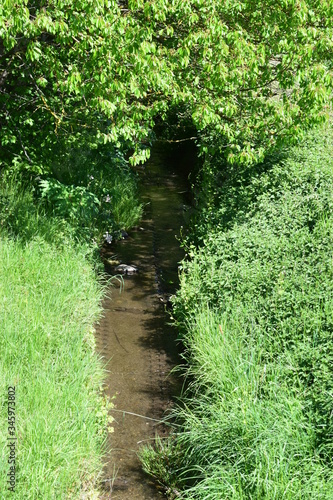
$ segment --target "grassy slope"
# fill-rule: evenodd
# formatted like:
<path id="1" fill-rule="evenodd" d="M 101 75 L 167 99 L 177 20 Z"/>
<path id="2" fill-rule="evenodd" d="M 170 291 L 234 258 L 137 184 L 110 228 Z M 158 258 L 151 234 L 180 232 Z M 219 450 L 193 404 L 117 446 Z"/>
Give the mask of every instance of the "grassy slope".
<path id="1" fill-rule="evenodd" d="M 333 255 L 333 133 L 329 127 L 310 136 L 301 145 L 289 151 L 288 157 L 257 166 L 250 171 L 230 170 L 215 193 L 214 210 L 203 214 L 196 229 L 203 243 L 199 249 L 190 247 L 191 260 L 184 264 L 180 290 L 175 300 L 175 315 L 182 327 L 190 382 L 181 407 L 175 412 L 180 427 L 169 442 L 161 444 L 156 453 L 150 447 L 142 454 L 146 469 L 185 498 L 206 499 L 228 498 L 243 499 L 333 499 L 332 447 L 333 441 L 332 411 L 333 375 Z"/>
<path id="2" fill-rule="evenodd" d="M 0 245 L 0 301 L 2 305 L 0 320 L 1 337 L 0 346 L 1 352 L 0 389 L 5 401 L 8 386 L 16 385 L 17 481 L 16 494 L 18 498 L 78 498 L 81 480 L 86 488 L 91 488 L 100 469 L 101 450 L 103 438 L 101 424 L 106 424 L 98 413 L 103 411 L 103 403 L 97 390 L 103 379 L 103 371 L 93 350 L 92 326 L 100 314 L 101 287 L 97 284 L 94 274 L 83 255 L 73 248 L 60 249 L 39 240 L 23 245 L 2 238 Z M 0 489 L 2 498 L 9 498 L 11 494 L 7 489 L 6 483 L 7 455 L 7 405 L 1 407 L 0 443 L 1 453 Z"/>
<path id="3" fill-rule="evenodd" d="M 41 499 L 97 498 L 96 482 L 102 471 L 103 445 L 110 420 L 107 410 L 109 403 L 102 398 L 103 368 L 94 350 L 94 324 L 100 316 L 103 289 L 92 267 L 96 262 L 93 256 L 96 252 L 85 239 L 87 233 L 91 237 L 93 227 L 99 235 L 105 230 L 126 228 L 136 223 L 141 213 L 141 206 L 136 197 L 136 184 L 129 171 L 116 165 L 105 181 L 98 178 L 98 193 L 102 201 L 108 193 L 112 199 L 111 210 L 101 210 L 98 220 L 88 220 L 89 212 L 85 213 L 84 224 L 78 209 L 73 216 L 63 203 L 63 210 L 38 205 L 31 190 L 24 189 L 18 178 L 5 177 L 0 186 L 0 354 L 0 388 L 3 403 L 0 414 L 0 498 L 9 498 L 14 494 L 7 489 L 8 454 L 7 439 L 7 387 L 16 386 L 16 433 L 17 437 L 16 460 L 16 498 Z M 103 174 L 96 167 L 95 179 Z"/>

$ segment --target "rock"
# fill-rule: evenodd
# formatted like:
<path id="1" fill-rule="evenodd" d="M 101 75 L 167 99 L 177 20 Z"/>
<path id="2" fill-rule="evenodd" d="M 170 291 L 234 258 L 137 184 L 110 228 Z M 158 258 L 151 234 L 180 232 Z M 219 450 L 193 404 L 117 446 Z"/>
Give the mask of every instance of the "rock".
<path id="1" fill-rule="evenodd" d="M 115 271 L 120 273 L 127 274 L 133 274 L 137 272 L 138 272 L 138 268 L 136 266 L 132 265 L 120 264 L 115 269 Z"/>

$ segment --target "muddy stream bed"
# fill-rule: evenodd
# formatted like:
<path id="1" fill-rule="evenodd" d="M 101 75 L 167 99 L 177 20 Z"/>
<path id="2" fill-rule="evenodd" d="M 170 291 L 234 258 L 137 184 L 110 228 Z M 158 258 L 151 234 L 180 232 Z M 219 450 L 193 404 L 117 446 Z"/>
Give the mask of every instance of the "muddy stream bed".
<path id="1" fill-rule="evenodd" d="M 168 298 L 176 289 L 178 282 L 178 265 L 183 256 L 177 237 L 188 219 L 189 199 L 189 184 L 186 173 L 192 156 L 180 151 L 167 154 L 164 148 L 157 144 L 152 151 L 151 159 L 144 166 L 139 168 L 144 216 L 138 228 L 130 232 L 128 238 L 111 245 L 103 250 L 103 258 L 138 267 L 138 272 L 132 275 L 123 275 L 124 287 L 121 293 L 116 283 L 109 291 L 110 298 L 104 301 L 104 316 L 97 327 L 97 348 L 107 365 L 107 395 L 116 397 L 114 401 L 115 406 L 111 413 L 114 419 L 114 432 L 110 435 L 109 446 L 113 451 L 107 456 L 104 475 L 105 495 L 100 498 L 119 500 L 155 500 L 163 498 L 162 494 L 142 471 L 137 455 L 138 448 L 146 443 L 152 443 L 156 433 L 164 437 L 168 429 L 158 422 L 172 403 L 172 398 L 180 392 L 180 381 L 169 371 L 180 362 L 176 340 L 177 332 L 168 324 L 169 318 L 166 309 Z M 112 275 L 116 274 L 115 265 L 106 264 L 106 271 Z"/>

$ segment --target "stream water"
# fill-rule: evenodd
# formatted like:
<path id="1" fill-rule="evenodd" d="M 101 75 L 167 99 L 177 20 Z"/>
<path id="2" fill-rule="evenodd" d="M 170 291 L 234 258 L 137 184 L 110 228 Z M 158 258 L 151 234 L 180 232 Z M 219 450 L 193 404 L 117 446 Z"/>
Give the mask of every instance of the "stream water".
<path id="1" fill-rule="evenodd" d="M 173 395 L 179 393 L 179 383 L 169 372 L 179 361 L 175 331 L 168 323 L 168 315 L 165 308 L 169 295 L 175 291 L 178 281 L 178 263 L 184 257 L 177 238 L 188 217 L 189 201 L 189 183 L 185 174 L 193 157 L 180 153 L 167 156 L 164 149 L 157 144 L 152 151 L 151 159 L 144 166 L 139 168 L 142 190 L 141 198 L 144 205 L 144 217 L 138 228 L 130 233 L 129 237 L 105 249 L 103 256 L 112 263 L 106 265 L 106 272 L 116 274 L 112 261 L 138 266 L 138 273 L 124 276 L 124 287 L 120 294 L 119 286 L 112 287 L 109 292 L 110 298 L 104 301 L 104 316 L 97 329 L 97 349 L 108 364 L 107 392 L 110 397 L 116 395 L 112 412 L 114 432 L 110 436 L 111 453 L 107 458 L 104 477 L 105 491 L 103 499 L 126 500 L 156 500 L 162 498 L 162 494 L 142 471 L 137 455 L 139 447 L 154 440 L 155 434 L 166 436 L 167 428 L 159 422 L 166 409 L 170 407 Z"/>

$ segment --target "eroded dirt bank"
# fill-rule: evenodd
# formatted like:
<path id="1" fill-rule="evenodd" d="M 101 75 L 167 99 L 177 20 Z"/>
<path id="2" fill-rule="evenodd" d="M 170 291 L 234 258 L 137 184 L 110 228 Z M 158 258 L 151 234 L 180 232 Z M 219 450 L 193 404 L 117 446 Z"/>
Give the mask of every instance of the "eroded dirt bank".
<path id="1" fill-rule="evenodd" d="M 158 422 L 166 409 L 170 406 L 173 395 L 179 393 L 179 382 L 168 373 L 179 361 L 176 342 L 176 332 L 167 324 L 168 318 L 165 307 L 168 296 L 177 287 L 178 265 L 184 254 L 176 238 L 185 224 L 188 216 L 188 184 L 181 162 L 190 158 L 175 157 L 168 166 L 164 148 L 155 147 L 149 162 L 140 169 L 142 188 L 142 200 L 145 205 L 145 215 L 138 229 L 130 233 L 129 237 L 106 250 L 104 258 L 138 266 L 138 273 L 124 276 L 124 289 L 120 294 L 118 285 L 110 290 L 111 298 L 104 302 L 105 315 L 97 329 L 97 348 L 108 363 L 108 393 L 111 397 L 116 394 L 115 405 L 112 415 L 115 419 L 114 432 L 110 437 L 111 452 L 105 471 L 105 497 L 117 500 L 156 500 L 162 498 L 162 494 L 142 472 L 137 456 L 137 451 L 141 445 L 154 439 L 156 431 L 163 436 L 168 430 Z M 114 265 L 106 264 L 106 270 L 112 274 L 116 273 Z"/>

